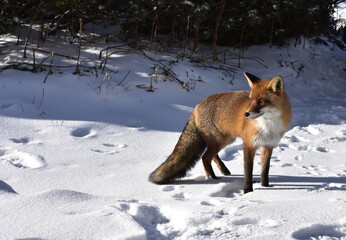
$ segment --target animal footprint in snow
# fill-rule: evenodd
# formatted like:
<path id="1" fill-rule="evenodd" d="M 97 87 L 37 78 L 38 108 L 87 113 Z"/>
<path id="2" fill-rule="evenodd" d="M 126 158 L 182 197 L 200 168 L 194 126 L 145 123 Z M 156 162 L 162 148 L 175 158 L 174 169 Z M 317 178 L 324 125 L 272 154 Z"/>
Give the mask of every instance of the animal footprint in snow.
<path id="1" fill-rule="evenodd" d="M 309 165 L 311 166 L 306 167 L 308 166 L 302 166 L 302 168 L 309 170 L 305 173 L 307 174 L 312 175 L 322 175 L 323 172 L 327 172 L 328 171 L 324 166 L 318 165 Z"/>
<path id="2" fill-rule="evenodd" d="M 14 143 L 21 144 L 28 144 L 30 141 L 30 139 L 26 137 L 22 137 L 24 138 L 14 138 L 8 139 Z"/>
<path id="3" fill-rule="evenodd" d="M 209 196 L 214 197 L 224 197 L 231 198 L 235 197 L 239 194 L 240 194 L 242 187 L 242 183 L 240 182 L 233 182 L 231 183 L 220 183 L 214 187 L 212 192 L 209 195 Z"/>
<path id="4" fill-rule="evenodd" d="M 29 145 L 29 144 L 32 145 L 32 144 L 43 145 L 43 143 L 38 141 L 31 141 L 31 139 L 27 137 L 24 137 L 20 138 L 10 138 L 9 140 L 16 144 Z"/>
<path id="5" fill-rule="evenodd" d="M 317 135 L 321 133 L 322 131 L 319 129 L 310 125 L 307 127 L 303 128 L 304 131 L 312 135 Z"/>
<path id="6" fill-rule="evenodd" d="M 20 150 L 15 150 L 15 151 L 7 153 L 6 151 L 1 153 L 1 155 L 0 160 L 4 163 L 8 163 L 16 167 L 21 168 L 25 168 L 36 169 L 40 168 L 45 167 L 45 161 L 43 157 L 38 155 L 35 155 L 19 151 Z"/>
<path id="7" fill-rule="evenodd" d="M 176 200 L 185 200 L 185 199 L 187 195 L 186 193 L 179 191 L 179 187 L 177 190 L 176 187 L 169 185 L 167 186 L 163 186 L 161 190 L 164 192 L 170 192 L 172 194 L 171 197 Z M 175 193 L 173 192 L 176 191 Z"/>
<path id="8" fill-rule="evenodd" d="M 295 239 L 302 239 L 300 240 L 307 239 L 344 239 L 345 235 L 346 234 L 342 231 L 339 230 L 342 229 L 342 225 L 331 225 L 315 224 L 308 227 L 304 228 L 303 228 L 292 233 L 292 237 Z"/>
<path id="9" fill-rule="evenodd" d="M 338 135 L 342 136 L 346 136 L 346 130 L 339 130 L 335 133 Z"/>
<path id="10" fill-rule="evenodd" d="M 289 163 L 285 163 L 280 166 L 284 168 L 286 167 L 290 167 L 295 166 L 293 164 Z"/>
<path id="11" fill-rule="evenodd" d="M 81 127 L 77 128 L 71 131 L 70 135 L 77 138 L 87 138 L 95 136 L 96 134 L 91 128 L 87 127 Z"/>
<path id="12" fill-rule="evenodd" d="M 335 151 L 333 150 L 329 150 L 328 148 L 320 146 L 303 145 L 299 146 L 291 145 L 289 145 L 289 148 L 292 149 L 300 151 L 304 151 L 311 152 L 311 151 L 323 153 L 329 153 L 327 152 L 335 153 Z"/>
<path id="13" fill-rule="evenodd" d="M 285 136 L 285 140 L 287 140 L 292 143 L 305 142 L 310 142 L 309 140 L 302 137 L 300 136 L 293 135 L 289 136 Z"/>
<path id="14" fill-rule="evenodd" d="M 180 193 L 176 193 L 172 195 L 172 199 L 173 198 L 176 200 L 185 200 L 186 196 L 186 194 L 182 192 L 178 192 Z"/>
<path id="15" fill-rule="evenodd" d="M 295 160 L 298 161 L 302 161 L 303 159 L 303 155 L 299 155 L 295 157 Z"/>
<path id="16" fill-rule="evenodd" d="M 335 143 L 342 142 L 346 141 L 346 130 L 340 130 L 336 131 L 336 133 L 337 136 L 330 137 L 325 139 L 324 142 L 328 143 L 332 142 Z"/>
<path id="17" fill-rule="evenodd" d="M 201 201 L 200 204 L 204 206 L 215 206 L 215 205 L 207 201 Z"/>
<path id="18" fill-rule="evenodd" d="M 322 153 L 333 153 L 337 152 L 335 150 L 331 150 L 325 147 L 319 146 L 306 146 L 306 149 L 305 147 L 303 148 L 298 147 L 298 150 L 303 151 L 310 151 Z"/>
<path id="19" fill-rule="evenodd" d="M 312 150 L 316 152 L 320 152 L 325 153 L 329 152 L 329 149 L 324 147 L 316 146 L 318 147 L 313 147 Z"/>
<path id="20" fill-rule="evenodd" d="M 175 190 L 175 187 L 173 186 L 164 186 L 162 189 L 162 191 L 166 192 L 170 192 Z"/>
<path id="21" fill-rule="evenodd" d="M 221 205 L 223 202 L 216 199 L 211 199 L 207 201 L 204 201 L 204 200 L 200 202 L 201 205 L 206 206 L 214 206 Z M 222 213 L 221 215 L 223 215 Z"/>
<path id="22" fill-rule="evenodd" d="M 340 137 L 336 136 L 338 137 L 330 137 L 324 140 L 324 142 L 328 143 L 332 142 L 333 143 L 337 143 L 346 141 L 346 137 Z"/>
<path id="23" fill-rule="evenodd" d="M 287 146 L 289 147 L 287 148 L 300 151 L 308 151 L 310 148 L 310 146 L 306 145 L 296 146 L 298 145 L 291 144 Z"/>
<path id="24" fill-rule="evenodd" d="M 259 222 L 255 219 L 249 218 L 238 218 L 240 219 L 233 220 L 232 223 L 234 225 L 245 225 L 256 224 Z"/>
<path id="25" fill-rule="evenodd" d="M 126 144 L 116 143 L 117 144 L 109 143 L 103 143 L 103 146 L 108 147 L 122 148 L 126 148 L 128 146 Z"/>
<path id="26" fill-rule="evenodd" d="M 127 147 L 127 145 L 125 144 L 117 143 L 115 144 L 111 143 L 104 143 L 102 144 L 103 146 L 108 148 L 107 150 L 93 149 L 91 149 L 93 152 L 106 154 L 107 155 L 113 155 L 119 153 L 119 151 L 115 150 L 110 150 L 108 149 L 119 148 L 117 149 L 121 148 L 122 149 Z"/>
<path id="27" fill-rule="evenodd" d="M 272 156 L 271 161 L 271 165 L 275 166 L 280 165 L 281 160 L 276 156 Z M 262 163 L 258 163 L 259 165 Z"/>
<path id="28" fill-rule="evenodd" d="M 96 153 L 99 153 L 109 155 L 113 155 L 119 153 L 118 151 L 105 151 L 97 149 L 92 149 L 90 150 Z"/>

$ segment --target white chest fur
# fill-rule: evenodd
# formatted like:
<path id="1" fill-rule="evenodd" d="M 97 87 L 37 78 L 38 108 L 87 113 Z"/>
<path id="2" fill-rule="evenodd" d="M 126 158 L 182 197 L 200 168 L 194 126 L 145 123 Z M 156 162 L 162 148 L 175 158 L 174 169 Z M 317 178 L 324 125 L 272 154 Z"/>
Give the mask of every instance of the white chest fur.
<path id="1" fill-rule="evenodd" d="M 273 146 L 273 147 L 277 146 L 281 138 L 284 131 L 285 130 L 281 119 L 278 113 L 279 112 L 277 112 L 272 110 L 267 112 L 262 116 L 256 119 L 256 126 L 258 130 L 258 134 L 253 138 L 253 143 L 255 147 L 269 146 Z"/>

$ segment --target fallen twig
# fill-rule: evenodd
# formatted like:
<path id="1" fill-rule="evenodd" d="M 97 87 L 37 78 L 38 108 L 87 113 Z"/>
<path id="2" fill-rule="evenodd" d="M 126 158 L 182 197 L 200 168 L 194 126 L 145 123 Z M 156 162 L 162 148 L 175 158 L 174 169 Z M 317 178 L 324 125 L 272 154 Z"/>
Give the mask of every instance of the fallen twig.
<path id="1" fill-rule="evenodd" d="M 73 60 L 77 61 L 78 58 L 62 54 L 54 52 L 54 55 L 57 56 L 62 57 Z M 31 49 L 36 52 L 40 52 L 50 54 L 52 53 L 49 51 L 44 50 L 35 48 Z"/>
<path id="2" fill-rule="evenodd" d="M 47 74 L 45 78 L 43 83 L 46 83 L 48 76 L 52 74 L 53 73 L 52 70 L 52 64 L 54 56 L 54 50 L 51 54 L 51 60 L 49 65 L 49 69 Z"/>
<path id="3" fill-rule="evenodd" d="M 125 80 L 130 73 L 131 71 L 130 69 L 125 76 L 117 85 L 118 86 L 120 86 Z"/>
<path id="4" fill-rule="evenodd" d="M 164 73 L 172 79 L 179 84 L 187 91 L 189 91 L 190 90 L 189 85 L 188 83 L 181 80 L 180 80 L 172 70 L 160 61 L 153 58 L 147 55 L 143 50 L 139 50 L 140 53 L 147 58 L 152 61 L 157 63 L 157 66 L 162 69 Z"/>
<path id="5" fill-rule="evenodd" d="M 111 49 L 115 49 L 126 50 L 121 47 L 128 46 L 128 44 L 122 44 L 124 45 L 114 46 L 110 46 L 100 51 L 99 56 L 100 61 L 102 58 L 102 53 L 105 51 L 107 51 L 108 54 L 108 50 Z M 130 49 L 127 49 L 128 52 Z"/>

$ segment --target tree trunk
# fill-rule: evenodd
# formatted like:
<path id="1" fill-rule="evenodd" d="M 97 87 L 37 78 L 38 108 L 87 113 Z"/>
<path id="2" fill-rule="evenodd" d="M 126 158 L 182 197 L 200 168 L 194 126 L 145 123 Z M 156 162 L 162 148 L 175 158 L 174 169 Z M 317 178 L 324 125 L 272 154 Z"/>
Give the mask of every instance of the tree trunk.
<path id="1" fill-rule="evenodd" d="M 217 49 L 218 31 L 220 25 L 221 19 L 222 14 L 224 10 L 226 2 L 226 0 L 222 0 L 220 4 L 220 5 L 216 21 L 214 31 L 212 44 L 213 52 L 213 60 L 216 61 L 218 60 L 217 51 Z"/>

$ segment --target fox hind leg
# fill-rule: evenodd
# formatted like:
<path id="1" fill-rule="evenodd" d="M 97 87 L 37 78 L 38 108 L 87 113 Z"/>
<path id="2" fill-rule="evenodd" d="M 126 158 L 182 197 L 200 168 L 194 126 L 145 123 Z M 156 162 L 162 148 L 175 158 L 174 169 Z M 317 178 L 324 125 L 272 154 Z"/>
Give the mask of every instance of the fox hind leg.
<path id="1" fill-rule="evenodd" d="M 225 165 L 220 158 L 218 154 L 216 154 L 213 158 L 212 160 L 214 161 L 219 169 L 223 175 L 227 176 L 231 175 L 231 173 Z"/>
<path id="2" fill-rule="evenodd" d="M 212 168 L 211 162 L 216 156 L 219 150 L 216 148 L 210 147 L 209 146 L 207 150 L 202 157 L 204 169 L 206 174 L 206 178 L 219 179 L 215 174 Z"/>

